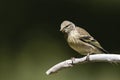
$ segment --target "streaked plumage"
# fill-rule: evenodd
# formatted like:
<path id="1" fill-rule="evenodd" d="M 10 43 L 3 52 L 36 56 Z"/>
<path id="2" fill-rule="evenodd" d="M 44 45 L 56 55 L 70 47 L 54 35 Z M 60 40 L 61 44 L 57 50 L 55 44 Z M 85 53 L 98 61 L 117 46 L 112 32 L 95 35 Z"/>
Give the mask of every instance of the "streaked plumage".
<path id="1" fill-rule="evenodd" d="M 83 55 L 86 55 L 94 53 L 107 53 L 107 51 L 102 48 L 98 41 L 93 38 L 86 30 L 80 27 L 74 26 L 76 25 L 69 21 L 63 21 L 61 25 L 61 27 L 60 31 L 62 31 L 65 35 L 68 43 L 70 47 L 79 53 Z"/>

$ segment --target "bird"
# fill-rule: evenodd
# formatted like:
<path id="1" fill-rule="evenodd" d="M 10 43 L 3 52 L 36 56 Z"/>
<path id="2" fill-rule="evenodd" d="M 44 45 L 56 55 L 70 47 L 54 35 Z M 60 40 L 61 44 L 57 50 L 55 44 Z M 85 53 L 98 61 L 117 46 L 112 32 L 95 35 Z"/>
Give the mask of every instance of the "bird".
<path id="1" fill-rule="evenodd" d="M 89 55 L 92 54 L 96 54 L 107 53 L 109 52 L 105 50 L 96 39 L 93 38 L 95 37 L 93 37 L 84 29 L 75 25 L 73 22 L 66 20 L 62 22 L 60 27 L 60 31 L 64 34 L 65 38 L 66 39 L 69 46 L 74 50 L 82 55 L 87 55 L 87 58 L 89 58 Z"/>

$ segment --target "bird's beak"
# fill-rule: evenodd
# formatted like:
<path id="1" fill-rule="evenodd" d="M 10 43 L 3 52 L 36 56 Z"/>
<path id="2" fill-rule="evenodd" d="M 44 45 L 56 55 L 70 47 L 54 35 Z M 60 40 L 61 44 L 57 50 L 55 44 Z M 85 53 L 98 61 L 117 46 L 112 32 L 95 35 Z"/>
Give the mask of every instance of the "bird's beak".
<path id="1" fill-rule="evenodd" d="M 59 30 L 62 31 L 62 29 Z"/>

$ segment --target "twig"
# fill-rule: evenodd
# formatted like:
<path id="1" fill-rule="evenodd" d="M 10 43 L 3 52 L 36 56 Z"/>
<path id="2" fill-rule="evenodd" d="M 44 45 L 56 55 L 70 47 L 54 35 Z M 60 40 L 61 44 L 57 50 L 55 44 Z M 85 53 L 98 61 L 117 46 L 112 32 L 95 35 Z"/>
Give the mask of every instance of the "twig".
<path id="1" fill-rule="evenodd" d="M 119 62 L 120 64 L 120 55 L 116 54 L 93 54 L 95 55 L 90 55 L 89 57 L 89 61 L 86 60 L 86 56 L 82 58 L 76 58 L 67 60 L 59 63 L 50 68 L 47 72 L 46 70 L 46 74 L 49 75 L 58 71 L 64 68 L 71 67 L 76 64 L 80 63 L 91 62 L 111 62 L 109 63 Z"/>

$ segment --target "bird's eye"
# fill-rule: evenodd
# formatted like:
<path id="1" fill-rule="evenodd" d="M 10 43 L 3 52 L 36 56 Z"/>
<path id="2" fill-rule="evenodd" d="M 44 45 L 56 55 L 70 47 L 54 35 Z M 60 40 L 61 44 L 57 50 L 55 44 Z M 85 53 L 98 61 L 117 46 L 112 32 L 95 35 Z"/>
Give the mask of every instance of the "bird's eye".
<path id="1" fill-rule="evenodd" d="M 72 24 L 69 24 L 64 27 L 67 27 L 71 25 Z"/>
<path id="2" fill-rule="evenodd" d="M 72 24 L 69 24 L 67 25 L 62 29 L 64 29 L 71 25 Z"/>

